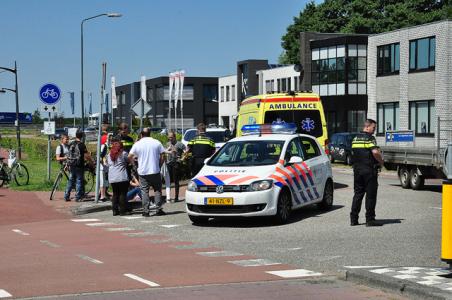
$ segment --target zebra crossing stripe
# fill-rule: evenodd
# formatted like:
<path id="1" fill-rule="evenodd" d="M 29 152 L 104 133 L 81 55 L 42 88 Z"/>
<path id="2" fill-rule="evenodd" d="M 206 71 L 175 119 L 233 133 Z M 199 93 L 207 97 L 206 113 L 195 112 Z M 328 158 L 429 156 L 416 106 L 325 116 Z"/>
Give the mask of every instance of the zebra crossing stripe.
<path id="1" fill-rule="evenodd" d="M 243 254 L 231 251 L 212 251 L 208 252 L 197 252 L 196 254 L 203 256 L 212 257 L 219 257 L 236 256 L 242 256 Z"/>
<path id="2" fill-rule="evenodd" d="M 101 220 L 97 219 L 73 219 L 70 221 L 77 222 L 97 222 Z"/>
<path id="3" fill-rule="evenodd" d="M 12 297 L 12 295 L 5 290 L 4 289 L 0 289 L 0 298 L 5 298 Z"/>
<path id="4" fill-rule="evenodd" d="M 282 264 L 278 262 L 274 262 L 266 259 L 249 259 L 247 260 L 242 260 L 228 261 L 228 262 L 239 266 L 248 267 L 268 266 L 273 265 L 277 265 Z"/>

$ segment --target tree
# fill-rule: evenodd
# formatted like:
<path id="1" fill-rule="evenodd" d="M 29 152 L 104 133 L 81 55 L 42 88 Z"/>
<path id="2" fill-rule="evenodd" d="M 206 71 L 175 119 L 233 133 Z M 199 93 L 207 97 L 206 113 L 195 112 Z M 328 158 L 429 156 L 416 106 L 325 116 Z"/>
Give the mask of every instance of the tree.
<path id="1" fill-rule="evenodd" d="M 353 33 L 370 34 L 383 32 L 445 19 L 452 17 L 452 5 L 450 5 L 451 0 L 326 0 L 322 3 L 317 5 L 314 1 L 307 3 L 305 7 L 293 21 L 293 24 L 289 25 L 286 33 L 282 38 L 282 44 L 283 52 L 279 58 L 279 62 L 289 64 L 299 63 L 299 38 L 300 32 L 308 31 L 324 33 Z"/>
<path id="2" fill-rule="evenodd" d="M 37 109 L 33 112 L 32 117 L 32 123 L 34 124 L 38 124 L 42 123 L 41 115 L 39 110 Z"/>

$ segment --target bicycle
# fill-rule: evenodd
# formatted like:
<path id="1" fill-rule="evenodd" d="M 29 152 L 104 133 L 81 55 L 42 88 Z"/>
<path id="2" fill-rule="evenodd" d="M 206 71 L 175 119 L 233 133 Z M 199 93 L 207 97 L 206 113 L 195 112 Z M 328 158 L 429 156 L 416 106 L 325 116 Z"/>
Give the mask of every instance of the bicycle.
<path id="1" fill-rule="evenodd" d="M 29 174 L 28 170 L 25 165 L 21 162 L 17 160 L 15 152 L 17 151 L 11 149 L 7 152 L 9 153 L 7 163 L 2 161 L 6 158 L 0 157 L 0 187 L 2 187 L 6 181 L 6 183 L 10 183 L 14 178 L 14 180 L 18 186 L 27 185 L 29 182 Z"/>
<path id="2" fill-rule="evenodd" d="M 53 90 L 55 89 L 51 89 L 47 88 L 46 91 L 42 92 L 41 94 L 42 98 L 47 99 L 49 97 L 51 97 L 53 99 L 57 99 L 58 97 L 58 93 Z"/>
<path id="3" fill-rule="evenodd" d="M 95 169 L 88 165 L 85 166 L 84 177 L 84 183 L 85 193 L 84 195 L 85 197 L 93 190 L 95 182 Z M 64 177 L 65 178 L 67 182 L 69 180 L 69 176 L 67 172 L 69 168 L 66 162 L 64 162 L 61 166 L 60 170 L 54 182 L 50 196 L 50 200 L 53 200 L 54 196 L 60 185 Z"/>

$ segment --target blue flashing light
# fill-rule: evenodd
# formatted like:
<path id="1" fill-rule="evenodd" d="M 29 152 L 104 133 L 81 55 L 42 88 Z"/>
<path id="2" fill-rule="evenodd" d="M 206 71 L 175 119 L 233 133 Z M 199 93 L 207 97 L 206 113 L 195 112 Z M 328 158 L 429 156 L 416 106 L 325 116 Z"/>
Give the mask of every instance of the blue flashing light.
<path id="1" fill-rule="evenodd" d="M 294 134 L 297 130 L 296 124 L 292 123 L 281 123 L 279 124 L 258 124 L 244 125 L 242 128 L 242 134 L 244 135 L 263 134 Z"/>

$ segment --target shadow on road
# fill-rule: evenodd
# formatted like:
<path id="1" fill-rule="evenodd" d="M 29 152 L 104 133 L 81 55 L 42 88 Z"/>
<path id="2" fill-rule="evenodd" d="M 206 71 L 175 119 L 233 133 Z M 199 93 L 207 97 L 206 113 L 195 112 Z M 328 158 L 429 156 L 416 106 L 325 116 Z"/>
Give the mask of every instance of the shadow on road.
<path id="1" fill-rule="evenodd" d="M 316 207 L 316 204 L 311 206 L 305 207 L 295 211 L 293 211 L 290 220 L 285 224 L 281 225 L 276 223 L 269 217 L 255 217 L 251 218 L 241 217 L 217 218 L 211 219 L 208 223 L 200 225 L 196 225 L 194 226 L 207 227 L 220 227 L 241 228 L 245 228 L 262 227 L 269 226 L 273 227 L 278 226 L 284 226 L 301 221 L 301 220 L 313 217 L 319 217 L 324 214 L 345 207 L 341 205 L 334 205 L 330 210 L 326 211 L 321 210 Z"/>
<path id="2" fill-rule="evenodd" d="M 341 183 L 335 182 L 334 183 L 334 187 L 335 191 L 337 189 L 347 188 L 349 185 Z"/>
<path id="3" fill-rule="evenodd" d="M 401 219 L 395 218 L 397 219 L 377 219 L 378 222 L 384 225 L 391 224 L 400 224 L 406 219 Z"/>
<path id="4" fill-rule="evenodd" d="M 418 190 L 423 191 L 427 191 L 439 193 L 442 193 L 442 185 L 438 185 L 434 184 L 436 185 L 425 185 L 420 189 Z M 390 184 L 391 186 L 398 187 L 402 188 L 400 184 Z"/>

